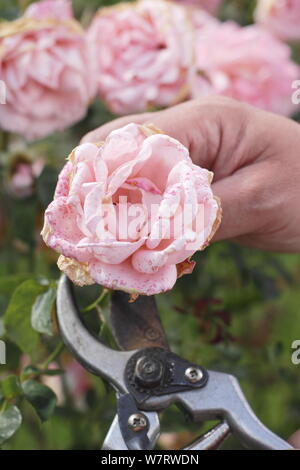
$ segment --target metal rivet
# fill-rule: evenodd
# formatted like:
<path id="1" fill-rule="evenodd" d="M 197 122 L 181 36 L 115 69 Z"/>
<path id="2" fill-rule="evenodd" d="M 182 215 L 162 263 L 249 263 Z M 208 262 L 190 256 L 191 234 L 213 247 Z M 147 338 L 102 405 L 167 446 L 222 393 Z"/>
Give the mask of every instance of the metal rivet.
<path id="1" fill-rule="evenodd" d="M 190 367 L 186 369 L 185 374 L 186 379 L 191 383 L 196 383 L 200 381 L 203 377 L 203 373 L 201 369 L 196 367 Z"/>
<path id="2" fill-rule="evenodd" d="M 153 358 L 146 356 L 142 356 L 137 360 L 135 368 L 135 378 L 138 383 L 142 386 L 148 388 L 153 388 L 158 386 L 161 382 L 163 378 L 164 372 L 164 365 L 159 359 Z"/>
<path id="3" fill-rule="evenodd" d="M 146 428 L 148 423 L 147 419 L 145 415 L 141 413 L 135 413 L 130 416 L 128 420 L 128 426 L 132 431 L 137 432 L 144 430 Z"/>

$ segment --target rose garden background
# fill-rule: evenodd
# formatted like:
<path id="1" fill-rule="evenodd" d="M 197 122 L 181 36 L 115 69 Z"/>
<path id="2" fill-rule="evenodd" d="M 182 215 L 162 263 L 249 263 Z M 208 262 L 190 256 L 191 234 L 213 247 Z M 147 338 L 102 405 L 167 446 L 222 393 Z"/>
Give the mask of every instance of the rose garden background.
<path id="1" fill-rule="evenodd" d="M 126 44 L 126 32 L 134 30 L 138 38 L 144 32 L 142 20 L 130 13 L 124 31 L 118 25 L 118 18 L 112 20 L 113 28 L 95 15 L 98 9 L 118 2 L 73 0 L 73 8 L 75 17 L 89 33 L 93 53 L 100 56 L 99 63 L 87 60 L 82 37 L 75 27 L 60 58 L 67 70 L 64 93 L 55 81 L 55 67 L 37 60 L 28 64 L 23 76 L 18 54 L 20 26 L 8 35 L 5 46 L 11 55 L 3 58 L 0 45 L 0 79 L 17 85 L 8 89 L 7 104 L 0 105 L 1 146 L 0 161 L 0 337 L 6 343 L 6 364 L 0 365 L 0 445 L 4 449 L 98 449 L 114 416 L 115 394 L 99 379 L 85 372 L 62 346 L 55 320 L 56 282 L 59 276 L 56 254 L 44 245 L 40 235 L 45 209 L 52 200 L 58 174 L 67 156 L 85 133 L 119 115 L 170 106 L 178 101 L 211 93 L 224 94 L 300 120 L 299 108 L 292 103 L 292 81 L 300 79 L 300 11 L 286 12 L 283 8 L 272 18 L 259 9 L 254 13 L 256 2 L 244 0 L 211 1 L 193 0 L 191 8 L 197 8 L 194 25 L 186 28 L 182 43 L 179 38 L 186 12 L 181 10 L 179 22 L 173 21 L 167 45 L 185 53 L 170 56 L 163 66 L 185 73 L 161 78 L 161 68 L 148 67 L 154 75 L 143 73 L 143 52 L 128 48 L 129 57 L 124 58 L 121 44 Z M 300 338 L 299 305 L 300 258 L 295 255 L 281 255 L 243 248 L 232 243 L 218 243 L 193 257 L 198 263 L 192 275 L 181 278 L 173 290 L 156 297 L 172 349 L 181 356 L 210 368 L 233 373 L 237 376 L 255 412 L 269 428 L 286 438 L 300 426 L 300 396 L 299 367 L 291 362 L 292 342 Z M 108 297 L 101 296 L 101 287 L 95 286 L 80 289 L 80 302 L 87 324 L 113 346 L 107 323 Z M 163 417 L 163 433 L 158 445 L 162 448 L 176 448 L 193 439 L 204 427 L 191 424 L 187 427 L 180 414 L 173 407 Z M 36 14 L 26 0 L 10 1 L 0 0 L 0 18 L 11 22 L 24 15 L 30 18 Z M 43 32 L 36 30 L 24 39 L 30 44 L 44 40 Z M 55 30 L 51 37 L 56 48 L 65 32 Z M 16 72 L 19 80 L 9 79 L 3 60 L 12 64 L 10 73 Z M 141 87 L 133 87 L 131 82 L 137 72 L 141 73 Z M 109 51 L 119 60 L 111 75 Z M 51 95 L 40 95 L 40 87 L 48 87 L 51 78 Z M 65 7 L 59 14 L 68 21 L 73 14 Z M 249 33 L 247 27 L 256 17 L 258 27 Z M 229 52 L 233 48 L 240 48 L 240 56 L 232 58 Z M 201 5 L 216 16 L 208 16 L 199 9 Z M 244 82 L 245 63 L 251 79 Z M 157 36 L 158 49 L 163 49 L 160 42 L 166 38 Z M 160 6 L 153 1 L 153 11 L 159 11 Z M 26 81 L 29 85 L 26 93 L 21 92 Z M 238 446 L 232 439 L 225 446 Z M 146 48 L 149 38 L 142 38 Z M 219 20 L 236 22 L 220 24 Z M 189 2 L 176 2 L 183 7 Z"/>

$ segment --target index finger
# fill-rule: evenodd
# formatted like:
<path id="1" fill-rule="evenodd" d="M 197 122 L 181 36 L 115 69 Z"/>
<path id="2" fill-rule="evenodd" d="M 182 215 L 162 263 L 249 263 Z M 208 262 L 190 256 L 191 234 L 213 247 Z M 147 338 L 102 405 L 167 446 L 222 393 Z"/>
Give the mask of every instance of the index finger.
<path id="1" fill-rule="evenodd" d="M 113 120 L 97 128 L 83 136 L 80 143 L 93 143 L 105 140 L 109 133 L 116 129 L 120 128 L 130 123 L 134 123 L 141 124 L 145 123 L 146 121 L 152 118 L 155 113 L 141 113 L 143 114 L 138 114 L 121 117 Z"/>
<path id="2" fill-rule="evenodd" d="M 104 140 L 111 131 L 124 126 L 129 123 L 146 124 L 152 123 L 168 135 L 178 140 L 184 145 L 189 146 L 189 137 L 191 133 L 197 131 L 201 127 L 201 123 L 206 115 L 206 105 L 199 100 L 192 100 L 187 102 L 174 106 L 164 110 L 139 114 L 135 114 L 118 118 L 98 128 L 87 134 L 82 138 L 81 143 L 90 142 L 97 142 Z"/>

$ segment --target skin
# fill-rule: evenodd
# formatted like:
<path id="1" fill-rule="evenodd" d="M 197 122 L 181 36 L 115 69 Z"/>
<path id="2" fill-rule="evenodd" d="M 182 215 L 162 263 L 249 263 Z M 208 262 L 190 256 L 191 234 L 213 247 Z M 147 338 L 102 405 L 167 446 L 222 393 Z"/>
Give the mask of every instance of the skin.
<path id="1" fill-rule="evenodd" d="M 300 430 L 299 430 L 296 432 L 290 437 L 289 442 L 295 449 L 300 450 Z"/>
<path id="2" fill-rule="evenodd" d="M 300 197 L 300 125 L 287 118 L 263 111 L 230 99 L 216 96 L 204 99 L 190 101 L 162 111 L 119 118 L 91 132 L 84 137 L 82 142 L 97 142 L 105 139 L 111 131 L 130 122 L 153 124 L 167 134 L 177 139 L 188 148 L 194 163 L 214 171 L 213 192 L 222 199 L 223 219 L 219 229 L 214 237 L 213 241 L 232 239 L 242 244 L 256 248 L 281 252 L 300 253 L 300 214 L 298 202 Z"/>
<path id="3" fill-rule="evenodd" d="M 190 101 L 162 111 L 123 117 L 102 126 L 84 136 L 81 142 L 98 142 L 104 140 L 111 131 L 132 122 L 153 124 L 167 134 L 177 139 L 188 148 L 193 162 L 214 172 L 213 192 L 222 199 L 223 219 L 220 227 L 212 241 L 231 239 L 244 245 L 255 248 L 280 252 L 299 253 L 300 249 L 300 126 L 290 119 L 266 112 L 227 98 L 217 96 L 204 99 Z M 296 449 L 300 449 L 300 429 L 288 440 Z"/>

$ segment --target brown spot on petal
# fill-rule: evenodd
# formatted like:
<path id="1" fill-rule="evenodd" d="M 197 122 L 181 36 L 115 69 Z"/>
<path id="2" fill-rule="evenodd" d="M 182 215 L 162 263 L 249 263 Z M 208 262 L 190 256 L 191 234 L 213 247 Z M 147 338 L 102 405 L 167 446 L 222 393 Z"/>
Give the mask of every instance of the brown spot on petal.
<path id="1" fill-rule="evenodd" d="M 59 269 L 65 273 L 73 283 L 81 287 L 87 285 L 91 285 L 96 282 L 91 278 L 88 267 L 87 263 L 80 263 L 70 258 L 63 256 L 65 255 L 60 255 L 57 262 Z"/>
<path id="2" fill-rule="evenodd" d="M 197 263 L 189 258 L 178 264 L 176 265 L 177 271 L 177 278 L 179 278 L 183 276 L 183 275 L 190 274 L 192 273 L 194 268 L 196 264 Z"/>
<path id="3" fill-rule="evenodd" d="M 129 298 L 128 302 L 131 303 L 135 302 L 139 296 L 139 294 L 135 293 L 131 293 L 129 297 Z"/>

